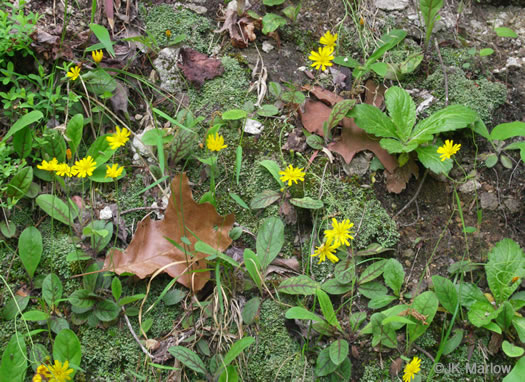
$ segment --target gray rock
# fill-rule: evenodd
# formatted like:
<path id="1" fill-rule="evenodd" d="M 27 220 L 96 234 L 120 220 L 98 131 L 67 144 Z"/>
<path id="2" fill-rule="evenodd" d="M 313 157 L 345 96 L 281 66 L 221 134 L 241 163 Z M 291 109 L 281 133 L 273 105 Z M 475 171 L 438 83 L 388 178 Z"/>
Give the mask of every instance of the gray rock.
<path id="1" fill-rule="evenodd" d="M 493 193 L 484 192 L 479 195 L 482 210 L 483 209 L 491 210 L 495 210 L 498 208 L 499 204 L 497 196 Z"/>
<path id="2" fill-rule="evenodd" d="M 463 193 L 471 193 L 480 188 L 481 187 L 481 183 L 474 179 L 472 179 L 463 184 L 459 187 L 459 191 Z"/>
<path id="3" fill-rule="evenodd" d="M 511 213 L 516 213 L 520 211 L 520 209 L 522 206 L 519 200 L 518 200 L 514 198 L 510 198 L 504 201 L 505 206 L 509 209 Z"/>
<path id="4" fill-rule="evenodd" d="M 267 53 L 274 49 L 274 47 L 270 42 L 266 41 L 264 41 L 262 45 L 262 50 Z"/>
<path id="5" fill-rule="evenodd" d="M 406 8 L 409 4 L 409 0 L 376 0 L 375 2 L 375 6 L 380 9 L 388 11 L 398 10 L 402 10 Z"/>
<path id="6" fill-rule="evenodd" d="M 180 76 L 177 64 L 179 56 L 180 48 L 164 48 L 159 53 L 158 57 L 154 60 L 153 64 L 159 76 L 161 88 L 169 92 L 176 92 L 177 89 L 180 89 Z"/>

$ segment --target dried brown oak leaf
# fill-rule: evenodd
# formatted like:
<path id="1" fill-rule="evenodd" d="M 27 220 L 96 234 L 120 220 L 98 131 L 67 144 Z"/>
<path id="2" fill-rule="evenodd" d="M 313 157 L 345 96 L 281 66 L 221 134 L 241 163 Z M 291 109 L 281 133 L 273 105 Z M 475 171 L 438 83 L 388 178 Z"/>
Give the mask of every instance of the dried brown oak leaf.
<path id="1" fill-rule="evenodd" d="M 397 167 L 393 172 L 385 171 L 386 186 L 388 191 L 392 193 L 401 193 L 405 189 L 408 182 L 413 175 L 417 180 L 419 173 L 419 168 L 416 162 L 411 158 L 410 158 L 406 164 L 401 167 Z"/>
<path id="2" fill-rule="evenodd" d="M 205 80 L 212 79 L 223 74 L 224 72 L 224 68 L 220 60 L 211 58 L 201 53 L 190 48 L 180 48 L 180 56 L 183 63 L 177 64 L 182 71 L 187 80 L 196 86 L 199 87 L 203 85 Z"/>
<path id="3" fill-rule="evenodd" d="M 178 277 L 177 282 L 197 292 L 206 284 L 210 277 L 210 272 L 194 272 L 207 267 L 206 255 L 198 252 L 193 252 L 194 256 L 190 258 L 188 264 L 186 255 L 166 239 L 166 237 L 184 247 L 181 238 L 185 237 L 192 243 L 188 251 L 193 251 L 197 236 L 202 241 L 222 252 L 232 243 L 229 233 L 234 223 L 234 215 L 220 216 L 210 203 L 198 204 L 193 199 L 187 176 L 183 174 L 175 177 L 171 184 L 171 196 L 165 214 L 164 220 L 158 221 L 151 220 L 149 216 L 139 223 L 137 229 L 129 246 L 124 252 L 114 249 L 108 253 L 104 265 L 104 269 L 120 274 L 130 272 L 142 279 L 152 274 L 168 264 L 175 262 L 180 262 L 167 268 L 163 271 L 173 277 Z"/>
<path id="4" fill-rule="evenodd" d="M 228 31 L 232 45 L 237 48 L 246 48 L 250 41 L 254 41 L 256 39 L 255 28 L 261 29 L 262 25 L 262 22 L 245 16 L 240 18 L 237 13 L 237 9 L 229 6 L 226 11 L 224 23 L 220 29 L 213 31 L 216 33 L 220 33 Z"/>
<path id="5" fill-rule="evenodd" d="M 378 158 L 386 169 L 391 172 L 397 167 L 397 161 L 395 157 L 390 154 L 379 145 L 379 139 L 359 128 L 351 118 L 343 118 L 341 123 L 343 127 L 340 139 L 327 145 L 329 149 L 338 153 L 343 157 L 346 163 L 350 163 L 356 153 L 365 150 L 372 151 Z M 323 122 L 328 121 L 332 109 L 320 101 L 307 100 L 304 106 L 304 111 L 299 109 L 300 118 L 303 125 L 309 132 L 324 136 L 323 131 Z M 312 87 L 307 86 L 302 88 L 307 90 L 321 100 L 332 106 L 343 100 L 343 98 L 327 90 L 317 86 Z M 382 97 L 375 97 L 376 102 L 380 99 L 382 102 Z"/>

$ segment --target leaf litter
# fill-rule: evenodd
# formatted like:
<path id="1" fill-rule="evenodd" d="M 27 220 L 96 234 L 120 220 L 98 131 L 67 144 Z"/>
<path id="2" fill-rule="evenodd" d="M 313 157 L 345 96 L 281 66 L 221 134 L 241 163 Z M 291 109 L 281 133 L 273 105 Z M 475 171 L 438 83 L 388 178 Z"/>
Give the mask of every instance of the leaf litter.
<path id="1" fill-rule="evenodd" d="M 149 216 L 139 223 L 131 242 L 125 251 L 121 251 L 114 248 L 108 252 L 104 265 L 104 270 L 112 271 L 119 275 L 126 272 L 132 273 L 141 279 L 145 278 L 160 270 L 177 279 L 177 282 L 191 289 L 196 292 L 203 288 L 206 283 L 210 278 L 205 254 L 194 251 L 194 245 L 199 240 L 222 252 L 229 247 L 232 241 L 229 234 L 234 222 L 234 215 L 220 216 L 210 203 L 199 204 L 194 201 L 187 176 L 184 174 L 175 176 L 171 184 L 171 196 L 163 220 L 157 221 L 152 220 Z M 171 243 L 177 243 L 178 247 Z"/>

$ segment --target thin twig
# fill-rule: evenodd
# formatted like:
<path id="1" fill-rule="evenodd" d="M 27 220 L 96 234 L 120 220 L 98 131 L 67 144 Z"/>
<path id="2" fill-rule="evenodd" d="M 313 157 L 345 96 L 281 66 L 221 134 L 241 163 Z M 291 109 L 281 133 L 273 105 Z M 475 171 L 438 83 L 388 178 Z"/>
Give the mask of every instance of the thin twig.
<path id="1" fill-rule="evenodd" d="M 128 327 L 132 335 L 136 341 L 139 345 L 142 351 L 151 359 L 153 359 L 154 358 L 142 344 L 133 329 L 128 317 L 125 313 L 125 311 L 124 307 L 121 307 L 123 314 L 124 317 Z"/>
<path id="2" fill-rule="evenodd" d="M 414 344 L 414 348 L 426 355 L 429 358 L 434 362 L 434 357 L 428 352 L 416 344 Z"/>
<path id="3" fill-rule="evenodd" d="M 448 77 L 446 68 L 443 62 L 439 47 L 439 45 L 437 41 L 437 39 L 434 39 L 436 50 L 438 54 L 439 61 L 441 65 L 444 77 L 445 97 L 445 106 L 448 106 L 449 97 L 448 94 Z"/>
<path id="4" fill-rule="evenodd" d="M 394 219 L 398 216 L 412 204 L 417 198 L 422 188 L 424 182 L 429 171 L 428 168 L 425 171 L 417 190 L 413 197 L 409 200 L 407 204 L 402 208 L 394 215 Z"/>

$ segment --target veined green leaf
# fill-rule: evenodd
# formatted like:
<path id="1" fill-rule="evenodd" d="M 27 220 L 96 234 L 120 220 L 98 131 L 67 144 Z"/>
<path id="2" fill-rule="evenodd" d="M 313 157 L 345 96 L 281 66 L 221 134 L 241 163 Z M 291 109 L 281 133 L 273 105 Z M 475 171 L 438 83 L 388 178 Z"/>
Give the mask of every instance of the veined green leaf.
<path id="1" fill-rule="evenodd" d="M 414 102 L 408 92 L 400 87 L 395 86 L 388 89 L 385 93 L 385 104 L 390 116 L 390 117 L 397 128 L 397 135 L 402 141 L 406 141 L 410 136 L 414 125 L 416 121 L 416 107 Z"/>

